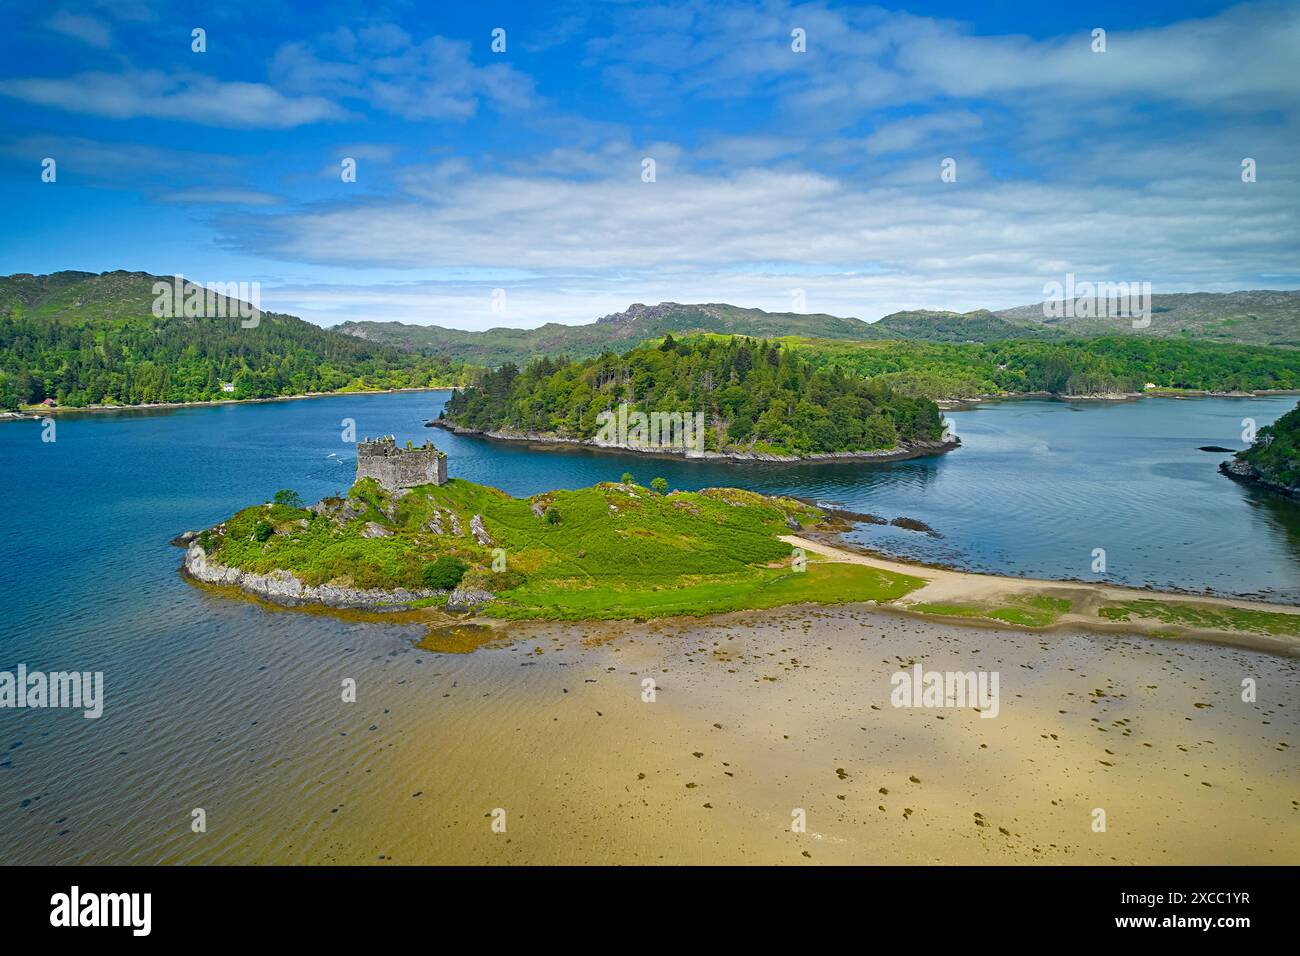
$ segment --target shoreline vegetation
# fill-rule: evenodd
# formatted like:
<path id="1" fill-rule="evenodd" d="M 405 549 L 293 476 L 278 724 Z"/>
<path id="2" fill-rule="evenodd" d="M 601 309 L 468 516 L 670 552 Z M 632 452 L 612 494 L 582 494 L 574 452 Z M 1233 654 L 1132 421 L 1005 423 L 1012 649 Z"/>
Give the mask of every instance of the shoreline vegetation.
<path id="1" fill-rule="evenodd" d="M 1232 479 L 1260 487 L 1291 497 L 1300 498 L 1300 404 L 1281 417 L 1271 425 L 1261 428 L 1250 447 L 1235 454 L 1234 458 L 1221 464 L 1220 471 Z"/>
<path id="2" fill-rule="evenodd" d="M 1230 396 L 1251 393 L 1292 392 L 1300 387 L 1300 350 L 1285 348 L 1266 349 L 1183 340 L 1106 337 L 1085 340 L 958 342 L 850 342 L 793 338 L 779 339 L 820 368 L 838 367 L 849 373 L 880 380 L 900 393 L 950 401 L 986 396 L 1047 395 L 1073 400 L 1117 400 L 1149 394 Z"/>
<path id="3" fill-rule="evenodd" d="M 1300 657 L 1300 607 L 1218 596 L 1177 594 L 1097 583 L 996 576 L 896 561 L 854 548 L 840 537 L 853 526 L 850 517 L 805 502 L 728 488 L 666 493 L 623 481 L 517 499 L 491 488 L 459 480 L 389 493 L 371 479 L 362 479 L 347 494 L 305 508 L 292 492 L 280 492 L 274 502 L 247 508 L 211 529 L 183 534 L 172 542 L 186 548 L 182 574 L 191 582 L 233 588 L 276 605 L 392 614 L 439 629 L 466 627 L 466 614 L 487 624 L 467 649 L 502 635 L 504 621 L 598 621 L 696 617 L 797 605 L 871 605 L 880 611 L 922 616 L 931 621 L 1041 631 L 1066 627 L 1160 638 L 1201 640 Z"/>
<path id="4" fill-rule="evenodd" d="M 594 438 L 588 439 L 567 438 L 552 434 L 503 431 L 486 431 L 457 426 L 444 420 L 435 419 L 426 422 L 426 427 L 442 428 L 460 436 L 517 444 L 579 447 L 594 451 L 643 455 L 648 457 L 753 462 L 786 463 L 857 460 L 882 462 L 904 460 L 944 453 L 960 447 L 960 439 L 930 441 L 922 439 L 885 449 L 816 453 L 792 455 L 771 452 L 715 451 L 696 451 L 668 446 L 637 445 L 632 443 L 605 443 Z"/>
<path id="5" fill-rule="evenodd" d="M 219 399 L 185 402 L 166 402 L 131 405 L 113 404 L 103 404 L 84 406 L 27 406 L 14 411 L 0 412 L 0 420 L 24 420 L 39 419 L 50 415 L 176 409 L 241 404 L 252 404 L 338 397 L 354 395 L 388 394 L 414 392 L 452 391 L 461 386 L 453 385 L 429 385 L 423 386 L 380 388 L 345 388 L 340 390 L 268 397 Z"/>

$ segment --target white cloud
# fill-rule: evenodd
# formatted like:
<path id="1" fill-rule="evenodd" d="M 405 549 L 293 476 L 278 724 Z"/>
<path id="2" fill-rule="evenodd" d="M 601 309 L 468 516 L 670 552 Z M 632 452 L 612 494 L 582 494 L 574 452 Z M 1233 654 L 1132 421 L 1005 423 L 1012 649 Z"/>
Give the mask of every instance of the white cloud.
<path id="1" fill-rule="evenodd" d="M 49 29 L 80 40 L 89 45 L 100 48 L 109 48 L 112 44 L 112 32 L 108 24 L 97 18 L 88 15 L 75 13 L 61 8 L 46 22 Z"/>
<path id="2" fill-rule="evenodd" d="M 163 193 L 157 197 L 160 201 L 174 203 L 215 204 L 226 204 L 260 206 L 276 205 L 280 200 L 276 196 L 255 190 L 231 188 L 194 188 Z"/>
<path id="3" fill-rule="evenodd" d="M 1134 30 L 1111 29 L 1105 54 L 1091 52 L 1091 28 L 1105 24 L 1083 23 L 1075 33 L 1045 38 L 977 34 L 965 24 L 879 9 L 769 3 L 759 7 L 697 7 L 690 19 L 653 21 L 630 13 L 591 48 L 611 64 L 608 78 L 630 95 L 649 90 L 655 98 L 691 92 L 722 98 L 741 98 L 766 90 L 806 120 L 850 124 L 872 109 L 927 102 L 941 96 L 961 100 L 993 100 L 1015 105 L 1025 96 L 1051 98 L 1063 106 L 1081 100 L 1148 98 L 1163 102 L 1256 111 L 1296 106 L 1300 94 L 1294 75 L 1295 50 L 1300 49 L 1300 9 L 1293 4 L 1267 3 L 1235 7 L 1209 17 Z M 791 52 L 789 30 L 794 24 L 807 29 L 807 53 Z"/>
<path id="4" fill-rule="evenodd" d="M 267 84 L 240 82 L 224 82 L 198 74 L 169 74 L 156 70 L 130 70 L 121 74 L 86 72 L 63 78 L 32 78 L 0 80 L 0 94 L 39 105 L 118 119 L 146 117 L 185 121 L 213 126 L 258 128 L 289 128 L 309 123 L 347 118 L 348 113 L 337 105 L 318 96 L 287 96 Z"/>
<path id="5" fill-rule="evenodd" d="M 531 268 L 646 268 L 684 263 L 736 264 L 783 261 L 851 267 L 861 263 L 900 263 L 918 255 L 955 264 L 970 250 L 1034 257 L 1038 248 L 1115 249 L 1116 236 L 1095 226 L 1123 227 L 1125 244 L 1137 252 L 1145 241 L 1159 247 L 1188 238 L 1188 232 L 1164 233 L 1170 222 L 1196 231 L 1197 245 L 1213 245 L 1216 231 L 1250 235 L 1258 218 L 1274 214 L 1279 198 L 1296 196 L 1295 179 L 1244 189 L 1232 167 L 1195 190 L 1174 196 L 1153 195 L 1132 186 L 1081 187 L 987 180 L 975 187 L 964 165 L 955 184 L 940 183 L 938 164 L 924 164 L 892 185 L 844 179 L 804 170 L 747 168 L 710 174 L 660 167 L 657 183 L 642 183 L 637 153 L 629 153 L 598 178 L 576 180 L 541 174 L 476 173 L 459 162 L 406 172 L 410 198 L 373 205 L 346 205 L 298 213 L 264 222 L 280 239 L 274 251 L 310 261 L 421 267 L 511 264 Z M 1257 232 L 1261 254 L 1278 247 L 1278 235 Z"/>
<path id="6" fill-rule="evenodd" d="M 1269 182 L 1241 184 L 1235 163 L 1170 167 L 1182 177 L 1173 189 L 1131 183 L 999 181 L 974 160 L 961 160 L 958 183 L 942 183 L 935 162 L 903 167 L 886 179 L 840 177 L 789 167 L 693 171 L 689 154 L 663 143 L 670 161 L 653 184 L 640 181 L 639 150 L 626 145 L 601 151 L 576 179 L 547 171 L 480 172 L 460 160 L 403 172 L 406 197 L 375 204 L 346 204 L 262 216 L 231 240 L 284 260 L 323 264 L 343 270 L 383 267 L 431 272 L 450 269 L 533 270 L 536 278 L 433 284 L 418 291 L 421 302 L 383 292 L 371 302 L 378 316 L 464 327 L 566 321 L 622 309 L 631 301 L 726 301 L 784 311 L 794 288 L 806 289 L 810 309 L 870 318 L 901 308 L 1004 307 L 1038 300 L 1044 284 L 1070 271 L 1100 280 L 1152 281 L 1157 291 L 1265 286 L 1262 276 L 1293 273 L 1300 240 L 1300 182 L 1277 169 Z M 512 289 L 509 317 L 480 314 L 496 286 Z M 1152 160 L 1158 167 L 1185 146 L 1167 142 Z"/>
<path id="7" fill-rule="evenodd" d="M 504 110 L 522 110 L 535 104 L 532 80 L 507 64 L 474 65 L 469 44 L 435 35 L 418 43 L 394 24 L 354 31 L 345 27 L 310 40 L 284 44 L 273 56 L 271 78 L 283 89 L 302 93 L 323 92 L 334 98 L 363 100 L 373 107 L 412 120 L 433 119 L 464 120 L 474 116 L 482 100 Z"/>
<path id="8" fill-rule="evenodd" d="M 932 140 L 936 134 L 953 134 L 966 133 L 982 126 L 980 117 L 968 111 L 958 111 L 950 113 L 937 113 L 907 118 L 878 125 L 864 142 L 865 149 L 871 154 L 883 154 L 910 151 L 922 143 Z"/>

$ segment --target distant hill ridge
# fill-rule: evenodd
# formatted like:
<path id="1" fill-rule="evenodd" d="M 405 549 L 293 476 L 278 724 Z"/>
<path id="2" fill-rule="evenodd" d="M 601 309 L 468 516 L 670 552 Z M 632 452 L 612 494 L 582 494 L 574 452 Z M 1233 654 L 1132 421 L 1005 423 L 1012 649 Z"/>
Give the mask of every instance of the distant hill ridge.
<path id="1" fill-rule="evenodd" d="M 452 356 L 473 364 L 522 363 L 542 355 L 567 355 L 578 360 L 670 333 L 710 332 L 772 338 L 788 336 L 866 341 L 870 339 L 916 339 L 928 342 L 995 342 L 1008 340 L 1104 336 L 1144 336 L 1203 339 L 1214 342 L 1300 347 L 1300 291 L 1257 291 L 1234 293 L 1179 293 L 1152 296 L 1152 326 L 1136 330 L 1129 319 L 1048 319 L 1041 303 L 998 311 L 949 312 L 930 310 L 895 312 L 874 323 L 822 313 L 772 312 L 717 303 L 688 304 L 662 301 L 656 307 L 638 303 L 584 325 L 547 324 L 535 329 L 486 329 L 486 333 L 402 323 L 342 323 L 338 332 L 405 349 Z"/>
<path id="2" fill-rule="evenodd" d="M 592 357 L 604 351 L 618 351 L 669 333 L 711 332 L 722 334 L 743 334 L 768 338 L 791 335 L 818 338 L 859 340 L 873 337 L 871 325 L 861 320 L 821 314 L 775 313 L 718 303 L 688 304 L 665 302 L 656 305 L 634 304 L 623 312 L 602 316 L 594 322 L 581 325 L 546 324 L 534 329 L 497 328 L 476 332 L 392 322 L 345 322 L 336 328 L 341 332 L 381 344 L 439 354 L 452 354 L 471 364 L 498 365 L 508 361 L 523 362 L 538 356 L 564 354 L 576 358 Z"/>
<path id="3" fill-rule="evenodd" d="M 872 322 L 820 313 L 771 312 L 721 303 L 640 303 L 582 325 L 551 323 L 532 329 L 500 328 L 478 331 L 396 322 L 348 322 L 326 330 L 292 316 L 269 316 L 275 326 L 293 325 L 298 335 L 316 338 L 312 348 L 337 353 L 342 338 L 344 353 L 352 353 L 359 338 L 379 349 L 398 349 L 480 366 L 498 366 L 506 362 L 524 363 L 542 355 L 566 355 L 575 359 L 623 351 L 647 339 L 700 332 L 772 338 L 789 336 L 844 341 L 897 340 L 961 343 L 1115 335 L 1193 339 L 1223 343 L 1300 347 L 1300 291 L 1253 290 L 1228 293 L 1177 293 L 1153 296 L 1151 327 L 1135 330 L 1127 319 L 1045 318 L 1042 303 L 995 311 L 981 309 L 963 313 L 937 310 L 902 310 Z M 103 273 L 66 271 L 43 275 L 21 274 L 0 277 L 0 318 L 22 315 L 28 321 L 115 323 L 151 316 L 153 283 L 173 278 L 120 270 Z"/>
<path id="4" fill-rule="evenodd" d="M 386 345 L 436 354 L 453 355 L 473 364 L 496 365 L 509 361 L 521 363 L 543 355 L 567 355 L 578 360 L 671 333 L 706 332 L 771 337 L 791 336 L 852 341 L 909 339 L 936 342 L 990 342 L 1006 340 L 1129 335 L 1199 339 L 1213 342 L 1300 347 L 1300 291 L 1260 291 L 1225 293 L 1183 293 L 1153 296 L 1150 328 L 1136 329 L 1127 318 L 1046 318 L 1043 303 L 996 311 L 981 309 L 964 313 L 933 310 L 900 311 L 873 322 L 824 314 L 779 313 L 718 303 L 692 304 L 665 302 L 654 305 L 638 304 L 583 325 L 548 324 L 532 330 L 499 328 L 476 332 L 394 322 L 345 322 L 338 331 Z"/>

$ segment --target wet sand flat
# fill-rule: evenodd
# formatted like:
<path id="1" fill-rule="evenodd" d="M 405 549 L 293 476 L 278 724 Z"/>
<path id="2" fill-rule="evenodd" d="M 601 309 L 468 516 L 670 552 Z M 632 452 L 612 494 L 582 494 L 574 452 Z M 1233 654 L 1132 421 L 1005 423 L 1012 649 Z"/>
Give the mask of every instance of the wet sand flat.
<path id="1" fill-rule="evenodd" d="M 1048 633 L 947 625 L 852 605 L 647 623 L 515 626 L 509 643 L 464 654 L 436 654 L 408 646 L 378 657 L 362 675 L 358 704 L 319 706 L 294 741 L 271 742 L 255 781 L 223 800 L 209 834 L 175 833 L 141 856 L 170 862 L 405 863 L 1125 864 L 1300 863 L 1300 764 L 1296 757 L 1297 661 L 1252 650 L 1065 630 Z M 989 719 L 970 708 L 894 708 L 890 676 L 918 662 L 927 670 L 998 671 L 1001 712 Z M 1257 702 L 1241 701 L 1244 678 L 1256 681 Z M 493 810 L 505 810 L 505 833 L 493 832 Z M 657 687 L 653 703 L 642 700 L 646 677 Z M 803 810 L 806 832 L 791 832 L 797 810 Z M 1106 832 L 1094 832 L 1097 809 L 1105 812 Z"/>

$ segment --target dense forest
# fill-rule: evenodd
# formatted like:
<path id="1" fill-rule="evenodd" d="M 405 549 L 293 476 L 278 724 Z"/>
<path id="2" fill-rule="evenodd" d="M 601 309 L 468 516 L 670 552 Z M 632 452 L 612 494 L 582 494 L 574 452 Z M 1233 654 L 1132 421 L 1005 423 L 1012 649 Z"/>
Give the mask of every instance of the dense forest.
<path id="1" fill-rule="evenodd" d="M 669 335 L 660 343 L 645 343 L 620 356 L 608 353 L 581 362 L 543 357 L 522 369 L 511 362 L 483 375 L 475 386 L 452 396 L 443 414 L 448 422 L 482 431 L 516 429 L 586 440 L 597 434 L 600 413 L 624 403 L 645 412 L 705 414 L 705 449 L 804 454 L 893 448 L 901 442 L 938 439 L 944 430 L 938 407 L 929 399 L 900 395 L 882 380 L 868 380 L 837 367 L 819 368 L 794 349 L 772 342 L 744 337 L 701 336 L 678 341 Z"/>
<path id="2" fill-rule="evenodd" d="M 259 398 L 350 389 L 413 387 L 462 383 L 468 373 L 458 359 L 415 355 L 326 330 L 291 316 L 263 313 L 256 328 L 242 328 L 239 318 L 203 319 L 140 317 L 61 320 L 26 316 L 21 306 L 14 304 L 7 315 L 0 313 L 0 407 L 11 409 L 53 398 L 61 405 L 125 404 Z M 233 392 L 222 391 L 222 383 L 233 383 Z"/>
<path id="3" fill-rule="evenodd" d="M 1061 341 L 1018 340 L 976 344 L 934 343 L 911 341 L 847 343 L 824 340 L 796 342 L 793 346 L 815 366 L 839 368 L 882 381 L 903 394 L 933 398 L 962 398 L 991 394 L 1038 392 L 1065 395 L 1089 395 L 1142 391 L 1148 382 L 1164 389 L 1219 391 L 1280 390 L 1300 389 L 1300 350 L 1209 343 L 1196 341 L 1121 336 Z"/>
<path id="4" fill-rule="evenodd" d="M 1260 428 L 1256 440 L 1249 449 L 1237 454 L 1237 459 L 1252 466 L 1254 477 L 1272 485 L 1300 494 L 1300 405 L 1270 425 Z"/>

